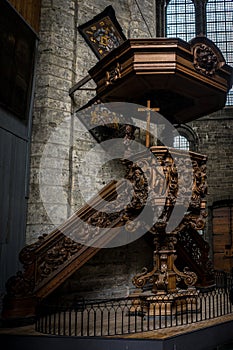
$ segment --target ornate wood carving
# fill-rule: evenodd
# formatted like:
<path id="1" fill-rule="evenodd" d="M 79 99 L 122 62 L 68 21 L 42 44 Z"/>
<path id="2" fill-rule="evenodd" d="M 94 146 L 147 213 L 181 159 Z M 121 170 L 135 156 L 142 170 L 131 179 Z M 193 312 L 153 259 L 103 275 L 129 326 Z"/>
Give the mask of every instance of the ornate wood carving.
<path id="1" fill-rule="evenodd" d="M 200 44 L 200 45 L 195 46 L 194 53 L 194 65 L 195 69 L 203 74 L 208 76 L 212 76 L 215 74 L 216 70 L 218 67 L 218 62 L 217 57 L 213 51 L 210 47 L 204 44 Z"/>
<path id="2" fill-rule="evenodd" d="M 114 83 L 117 80 L 121 78 L 121 67 L 118 61 L 116 65 L 116 66 L 112 68 L 108 71 L 106 71 L 106 84 L 105 82 L 106 86 L 107 86 Z"/>
<path id="3" fill-rule="evenodd" d="M 154 242 L 154 269 L 149 273 L 145 267 L 140 273 L 134 277 L 133 282 L 137 288 L 142 288 L 148 283 L 152 283 L 152 292 L 156 294 L 171 293 L 177 291 L 177 287 L 182 280 L 189 287 L 195 285 L 198 281 L 200 285 L 209 285 L 213 284 L 213 268 L 208 256 L 209 250 L 209 246 L 203 239 L 198 232 L 204 228 L 207 215 L 205 208 L 205 197 L 207 193 L 206 172 L 206 157 L 190 152 L 190 158 L 178 151 L 173 151 L 171 156 L 167 148 L 161 147 L 152 147 L 151 149 L 155 156 L 154 160 L 146 158 L 138 160 L 135 164 L 139 164 L 149 179 L 148 184 L 149 189 L 150 205 L 157 211 L 159 202 L 163 200 L 165 204 L 157 221 L 149 230 L 155 235 Z M 182 204 L 178 194 L 182 192 L 182 201 L 189 203 L 187 210 L 180 224 L 171 231 L 166 233 L 167 225 L 175 204 L 180 205 Z M 182 248 L 187 253 L 179 255 L 184 259 L 186 264 L 181 272 L 176 266 L 177 252 L 177 246 Z M 186 171 L 190 161 L 192 165 L 192 176 Z M 194 270 L 190 272 L 190 267 Z"/>
<path id="4" fill-rule="evenodd" d="M 109 4 L 102 12 L 97 15 L 92 19 L 78 27 L 79 32 L 84 38 L 97 57 L 100 59 L 110 53 L 113 49 L 118 47 L 122 43 L 126 40 L 126 38 L 119 23 L 116 18 L 114 8 Z"/>
<path id="5" fill-rule="evenodd" d="M 137 287 L 141 287 L 149 282 L 153 282 L 153 291 L 157 293 L 174 290 L 178 281 L 183 280 L 188 287 L 196 283 L 196 273 L 200 278 L 203 268 L 208 275 L 208 247 L 197 233 L 198 230 L 204 227 L 206 215 L 205 211 L 204 198 L 207 192 L 205 163 L 207 158 L 190 152 L 191 161 L 193 165 L 193 174 L 192 179 L 186 179 L 185 170 L 188 160 L 181 151 L 173 151 L 173 156 L 166 147 L 152 147 L 151 151 L 140 153 L 131 161 L 126 161 L 127 171 L 124 179 L 118 183 L 116 193 L 116 182 L 112 182 L 103 189 L 98 197 L 93 199 L 90 205 L 86 205 L 77 212 L 61 226 L 50 234 L 39 237 L 37 242 L 24 248 L 19 255 L 24 268 L 24 272 L 19 272 L 7 281 L 7 294 L 5 298 L 3 317 L 8 318 L 14 317 L 16 310 L 18 317 L 27 316 L 28 309 L 25 309 L 25 302 L 30 302 L 30 314 L 35 313 L 36 300 L 47 296 L 88 260 L 106 243 L 115 237 L 114 236 L 100 233 L 100 228 L 111 229 L 124 227 L 126 231 L 134 232 L 140 227 L 153 233 L 155 238 L 154 270 L 149 272 L 144 269 L 142 274 L 135 276 L 134 282 Z M 173 208 L 180 200 L 178 194 L 181 190 L 190 202 L 188 212 L 178 226 L 172 232 L 164 233 Z M 181 272 L 175 267 L 176 255 L 176 240 L 186 252 L 186 264 Z M 148 226 L 148 221 L 144 218 L 136 219 L 144 208 L 146 204 L 151 207 L 153 215 L 159 218 L 152 227 Z M 133 138 L 133 130 L 127 127 L 127 133 L 123 142 L 126 142 L 126 149 Z M 99 246 L 86 246 L 86 242 L 100 242 Z M 178 165 L 182 169 L 179 181 L 177 169 Z M 188 193 L 191 180 L 192 186 L 192 194 Z M 193 271 L 196 265 L 195 273 L 187 268 L 192 267 Z M 188 233 L 192 230 L 191 239 Z M 195 248 L 192 252 L 191 246 Z M 114 200 L 114 204 L 110 201 Z"/>
<path id="6" fill-rule="evenodd" d="M 23 271 L 19 271 L 16 275 L 9 278 L 6 284 L 7 294 L 4 299 L 3 312 L 3 318 L 8 319 L 19 317 L 26 317 L 35 315 L 35 309 L 37 300 L 45 297 L 55 289 L 71 275 L 75 271 L 79 268 L 97 252 L 99 248 L 85 246 L 75 241 L 68 237 L 68 233 L 73 233 L 75 238 L 75 232 L 79 231 L 85 221 L 95 214 L 95 210 L 88 205 L 85 205 L 70 218 L 60 227 L 47 235 L 40 236 L 36 242 L 23 248 L 18 257 L 23 265 Z M 115 190 L 116 186 L 116 182 L 112 182 L 100 192 L 100 196 L 105 200 L 109 200 L 114 199 L 117 195 Z M 95 205 L 99 199 L 94 199 Z"/>
<path id="7" fill-rule="evenodd" d="M 49 249 L 42 255 L 37 259 L 37 272 L 36 285 L 38 285 L 42 280 L 50 275 L 61 265 L 68 262 L 72 257 L 74 255 L 78 252 L 82 245 L 73 241 L 69 237 L 64 236 L 61 240 L 57 242 L 54 246 Z"/>
<path id="8" fill-rule="evenodd" d="M 101 102 L 110 102 L 114 101 L 134 103 L 144 105 L 148 99 L 151 100 L 151 105 L 160 108 L 160 113 L 171 122 L 179 124 L 187 122 L 216 111 L 225 106 L 226 96 L 232 84 L 232 75 L 233 69 L 225 61 L 219 49 L 208 38 L 199 36 L 188 43 L 180 39 L 168 38 L 129 39 L 116 48 L 96 64 L 89 72 L 97 86 L 96 93 Z M 106 84 L 106 75 L 113 70 L 113 73 L 113 77 L 117 76 L 114 71 L 118 64 L 121 66 L 120 73 L 121 79 L 113 80 L 115 84 Z"/>

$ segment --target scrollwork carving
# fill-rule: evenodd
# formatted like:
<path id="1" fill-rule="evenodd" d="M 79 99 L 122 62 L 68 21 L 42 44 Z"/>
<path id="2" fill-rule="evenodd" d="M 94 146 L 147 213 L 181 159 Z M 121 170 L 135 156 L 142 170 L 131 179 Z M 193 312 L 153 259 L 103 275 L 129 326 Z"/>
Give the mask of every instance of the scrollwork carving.
<path id="1" fill-rule="evenodd" d="M 25 247 L 20 254 L 20 259 L 24 266 L 25 272 L 19 272 L 7 281 L 7 291 L 9 296 L 17 296 L 32 295 L 36 288 L 40 288 L 43 284 L 43 280 L 59 273 L 73 259 L 85 242 L 94 239 L 98 239 L 101 228 L 109 228 L 119 226 L 125 226 L 126 231 L 133 232 L 146 223 L 137 218 L 146 204 L 151 206 L 151 215 L 158 218 L 156 223 L 150 230 L 154 235 L 155 246 L 154 259 L 154 267 L 150 273 L 145 269 L 135 277 L 133 282 L 136 287 L 143 288 L 145 284 L 149 282 L 153 284 L 153 292 L 162 292 L 176 289 L 173 282 L 176 274 L 176 279 L 183 278 L 188 286 L 193 284 L 196 279 L 196 275 L 186 269 L 182 272 L 178 271 L 174 265 L 177 240 L 185 246 L 191 258 L 197 263 L 203 260 L 202 268 L 206 268 L 208 264 L 208 247 L 203 246 L 188 237 L 189 230 L 196 231 L 203 228 L 205 224 L 206 212 L 203 205 L 203 199 L 207 192 L 205 159 L 192 157 L 193 173 L 188 178 L 185 172 L 188 160 L 186 156 L 172 156 L 167 148 L 158 149 L 150 155 L 143 153 L 133 161 L 126 161 L 127 173 L 124 180 L 118 183 L 120 187 L 113 196 L 114 204 L 110 201 L 100 203 L 100 211 L 88 206 L 76 227 L 80 244 L 58 231 L 52 236 L 41 236 L 36 243 Z M 190 200 L 189 210 L 177 228 L 170 233 L 166 233 L 166 226 L 174 206 L 179 198 L 179 191 Z M 128 145 L 134 138 L 133 128 L 128 128 L 124 142 Z M 111 194 L 115 191 L 111 187 Z"/>
<path id="2" fill-rule="evenodd" d="M 210 76 L 214 76 L 215 72 L 218 67 L 218 60 L 216 55 L 212 49 L 210 47 L 203 43 L 200 44 L 195 46 L 194 51 L 194 68 L 199 72 L 205 75 Z"/>
<path id="3" fill-rule="evenodd" d="M 105 82 L 106 86 L 113 84 L 114 82 L 121 78 L 121 66 L 119 62 L 118 62 L 115 67 L 112 68 L 108 71 L 106 71 L 106 80 Z"/>
<path id="4" fill-rule="evenodd" d="M 43 245 L 45 240 L 48 235 L 46 234 L 42 234 L 44 235 L 39 236 L 37 241 L 34 243 L 30 245 L 26 245 L 20 252 L 19 254 L 19 258 L 20 262 L 24 265 L 25 268 L 28 265 L 32 264 L 36 259 L 35 250 L 41 246 L 42 245 Z"/>
<path id="5" fill-rule="evenodd" d="M 152 291 L 155 293 L 167 293 L 175 291 L 177 287 L 174 283 L 174 275 L 177 283 L 183 280 L 188 287 L 194 286 L 197 282 L 197 274 L 186 267 L 180 272 L 175 265 L 177 244 L 182 245 L 186 251 L 193 265 L 197 266 L 203 270 L 203 275 L 212 275 L 209 266 L 209 246 L 203 239 L 198 232 L 204 228 L 207 215 L 205 208 L 205 197 L 207 193 L 206 170 L 206 157 L 197 155 L 191 152 L 190 156 L 174 151 L 173 157 L 166 148 L 156 152 L 155 148 L 155 159 L 142 159 L 137 163 L 145 173 L 148 180 L 149 201 L 153 209 L 158 202 L 162 209 L 158 219 L 150 230 L 155 235 L 154 242 L 154 274 L 153 276 L 149 273 L 139 276 L 144 282 L 153 281 L 153 286 Z M 180 205 L 185 205 L 187 209 L 183 219 L 171 233 L 166 232 L 166 227 L 175 204 Z"/>
<path id="6" fill-rule="evenodd" d="M 148 272 L 148 269 L 145 267 L 144 267 L 141 272 L 135 275 L 132 281 L 133 284 L 138 288 L 143 288 L 147 282 L 151 280 L 152 277 L 154 280 L 154 274 L 156 270 L 155 267 L 152 271 Z"/>
<path id="7" fill-rule="evenodd" d="M 183 272 L 179 271 L 174 264 L 174 270 L 177 276 L 176 277 L 178 281 L 181 279 L 183 279 L 186 285 L 190 287 L 195 285 L 197 281 L 197 277 L 196 273 L 193 272 L 188 269 L 190 268 L 186 267 L 184 268 Z"/>
<path id="8" fill-rule="evenodd" d="M 27 295 L 31 295 L 33 294 L 34 284 L 34 280 L 29 278 L 26 278 L 25 274 L 24 274 L 20 271 L 18 271 L 16 275 L 9 278 L 7 282 L 6 283 L 6 288 L 8 296 L 13 297 L 21 297 Z"/>
<path id="9" fill-rule="evenodd" d="M 45 278 L 55 270 L 62 264 L 70 259 L 73 255 L 77 253 L 81 246 L 82 245 L 73 241 L 69 238 L 65 236 L 60 240 L 60 241 L 47 251 L 45 255 L 41 257 L 40 258 L 37 263 L 37 280 L 36 282 L 37 284 L 41 282 L 41 280 Z"/>
<path id="10" fill-rule="evenodd" d="M 132 162 L 127 163 L 128 170 L 124 181 L 121 182 L 117 192 L 117 197 L 114 201 L 114 204 L 108 202 L 102 207 L 100 211 L 95 211 L 89 216 L 84 224 L 80 226 L 78 234 L 79 240 L 84 244 L 98 237 L 101 231 L 103 232 L 102 228 L 108 229 L 114 227 L 116 221 L 119 227 L 125 225 L 125 229 L 128 231 L 133 232 L 141 225 L 141 221 L 134 220 L 143 208 L 146 203 L 148 195 L 148 185 L 144 173 L 140 167 Z"/>
<path id="11" fill-rule="evenodd" d="M 190 207 L 197 208 L 199 209 L 201 204 L 201 200 L 206 196 L 207 192 L 207 187 L 206 164 L 202 162 L 198 163 L 198 162 L 194 160 L 192 161 L 193 171 L 193 175 L 194 173 L 193 179 L 192 194 L 190 202 Z"/>

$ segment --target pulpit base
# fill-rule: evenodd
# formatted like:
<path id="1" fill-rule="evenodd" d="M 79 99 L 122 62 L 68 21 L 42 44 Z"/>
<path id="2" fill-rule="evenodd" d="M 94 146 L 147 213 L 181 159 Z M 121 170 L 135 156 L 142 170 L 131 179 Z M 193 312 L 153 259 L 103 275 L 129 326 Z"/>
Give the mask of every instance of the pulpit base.
<path id="1" fill-rule="evenodd" d="M 135 313 L 148 316 L 153 316 L 164 317 L 186 313 L 198 312 L 198 304 L 197 299 L 199 292 L 194 288 L 189 288 L 186 290 L 178 290 L 173 293 L 165 294 L 160 293 L 156 294 L 149 292 L 135 292 L 133 295 L 135 298 L 132 304 L 133 304 L 130 310 L 131 315 Z"/>

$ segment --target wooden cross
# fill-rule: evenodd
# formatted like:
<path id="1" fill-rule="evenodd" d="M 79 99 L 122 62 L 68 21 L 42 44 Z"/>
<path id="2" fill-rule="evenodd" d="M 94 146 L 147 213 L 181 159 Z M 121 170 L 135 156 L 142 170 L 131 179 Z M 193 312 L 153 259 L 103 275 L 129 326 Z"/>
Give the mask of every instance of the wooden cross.
<path id="1" fill-rule="evenodd" d="M 144 112 L 147 111 L 147 118 L 146 135 L 146 147 L 149 148 L 150 146 L 150 123 L 151 113 L 149 112 L 154 111 L 158 111 L 161 109 L 157 108 L 151 108 L 150 105 L 151 101 L 149 100 L 147 100 L 147 107 L 142 108 L 138 108 L 138 111 Z"/>

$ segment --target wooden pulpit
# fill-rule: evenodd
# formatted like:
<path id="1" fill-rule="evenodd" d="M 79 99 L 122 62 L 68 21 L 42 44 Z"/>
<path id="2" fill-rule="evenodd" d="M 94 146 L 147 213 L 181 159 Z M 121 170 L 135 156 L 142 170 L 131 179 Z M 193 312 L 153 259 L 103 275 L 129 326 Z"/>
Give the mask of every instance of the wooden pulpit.
<path id="1" fill-rule="evenodd" d="M 227 65 L 220 51 L 211 41 L 204 37 L 197 37 L 188 43 L 180 39 L 163 38 L 149 39 L 128 39 L 102 58 L 89 72 L 97 86 L 95 100 L 102 102 L 127 102 L 143 106 L 138 110 L 134 110 L 136 117 L 150 123 L 150 113 L 155 108 L 171 123 L 185 123 L 225 107 L 227 94 L 232 84 L 232 68 Z M 154 266 L 152 271 L 145 270 L 134 277 L 133 283 L 139 289 L 144 301 L 149 303 L 154 302 L 155 311 L 159 296 L 166 294 L 172 295 L 171 300 L 181 299 L 186 297 L 195 298 L 195 285 L 204 286 L 211 286 L 214 281 L 210 262 L 208 256 L 208 245 L 197 232 L 204 227 L 206 215 L 205 207 L 206 185 L 206 156 L 193 153 L 189 154 L 193 167 L 193 181 L 189 211 L 178 226 L 168 233 L 166 226 L 177 198 L 178 188 L 176 167 L 185 160 L 185 155 L 179 151 L 170 152 L 169 148 L 165 146 L 150 148 L 155 168 L 144 171 L 161 173 L 165 203 L 162 213 L 157 223 L 148 229 L 154 236 Z M 43 300 L 96 253 L 100 248 L 83 245 L 72 240 L 76 232 L 82 232 L 84 236 L 94 233 L 85 231 L 84 221 L 91 222 L 99 227 L 116 228 L 115 235 L 125 225 L 129 231 L 132 222 L 143 207 L 142 195 L 146 198 L 148 187 L 153 193 L 154 206 L 158 205 L 159 198 L 156 193 L 156 187 L 153 175 L 150 182 L 144 180 L 142 168 L 149 163 L 143 152 L 127 163 L 128 171 L 125 178 L 133 184 L 135 203 L 141 203 L 141 208 L 134 208 L 133 203 L 128 204 L 114 217 L 106 219 L 101 211 L 97 213 L 89 203 L 79 210 L 61 226 L 46 236 L 40 237 L 37 242 L 24 248 L 19 256 L 25 270 L 11 277 L 7 283 L 7 294 L 4 299 L 3 318 L 8 319 L 34 317 L 38 300 Z M 115 183 L 110 183 L 103 190 L 100 197 L 93 199 L 93 203 L 98 202 L 98 208 L 103 208 L 106 202 L 116 199 L 119 192 Z M 143 288 L 147 282 L 153 283 L 149 294 L 145 300 Z M 188 289 L 180 294 L 178 283 L 181 279 Z M 111 236 L 94 237 L 104 245 L 106 239 L 112 240 Z M 189 250 L 194 241 L 197 251 L 196 255 Z M 140 177 L 140 189 L 135 181 L 134 172 Z M 127 137 L 133 139 L 132 130 L 126 129 Z M 183 255 L 178 269 L 176 264 L 180 259 L 175 255 Z M 186 196 L 185 180 L 184 178 L 183 190 Z M 147 137 L 146 146 L 151 146 Z M 68 238 L 63 232 L 70 233 Z M 122 192 L 124 187 L 122 182 Z"/>

